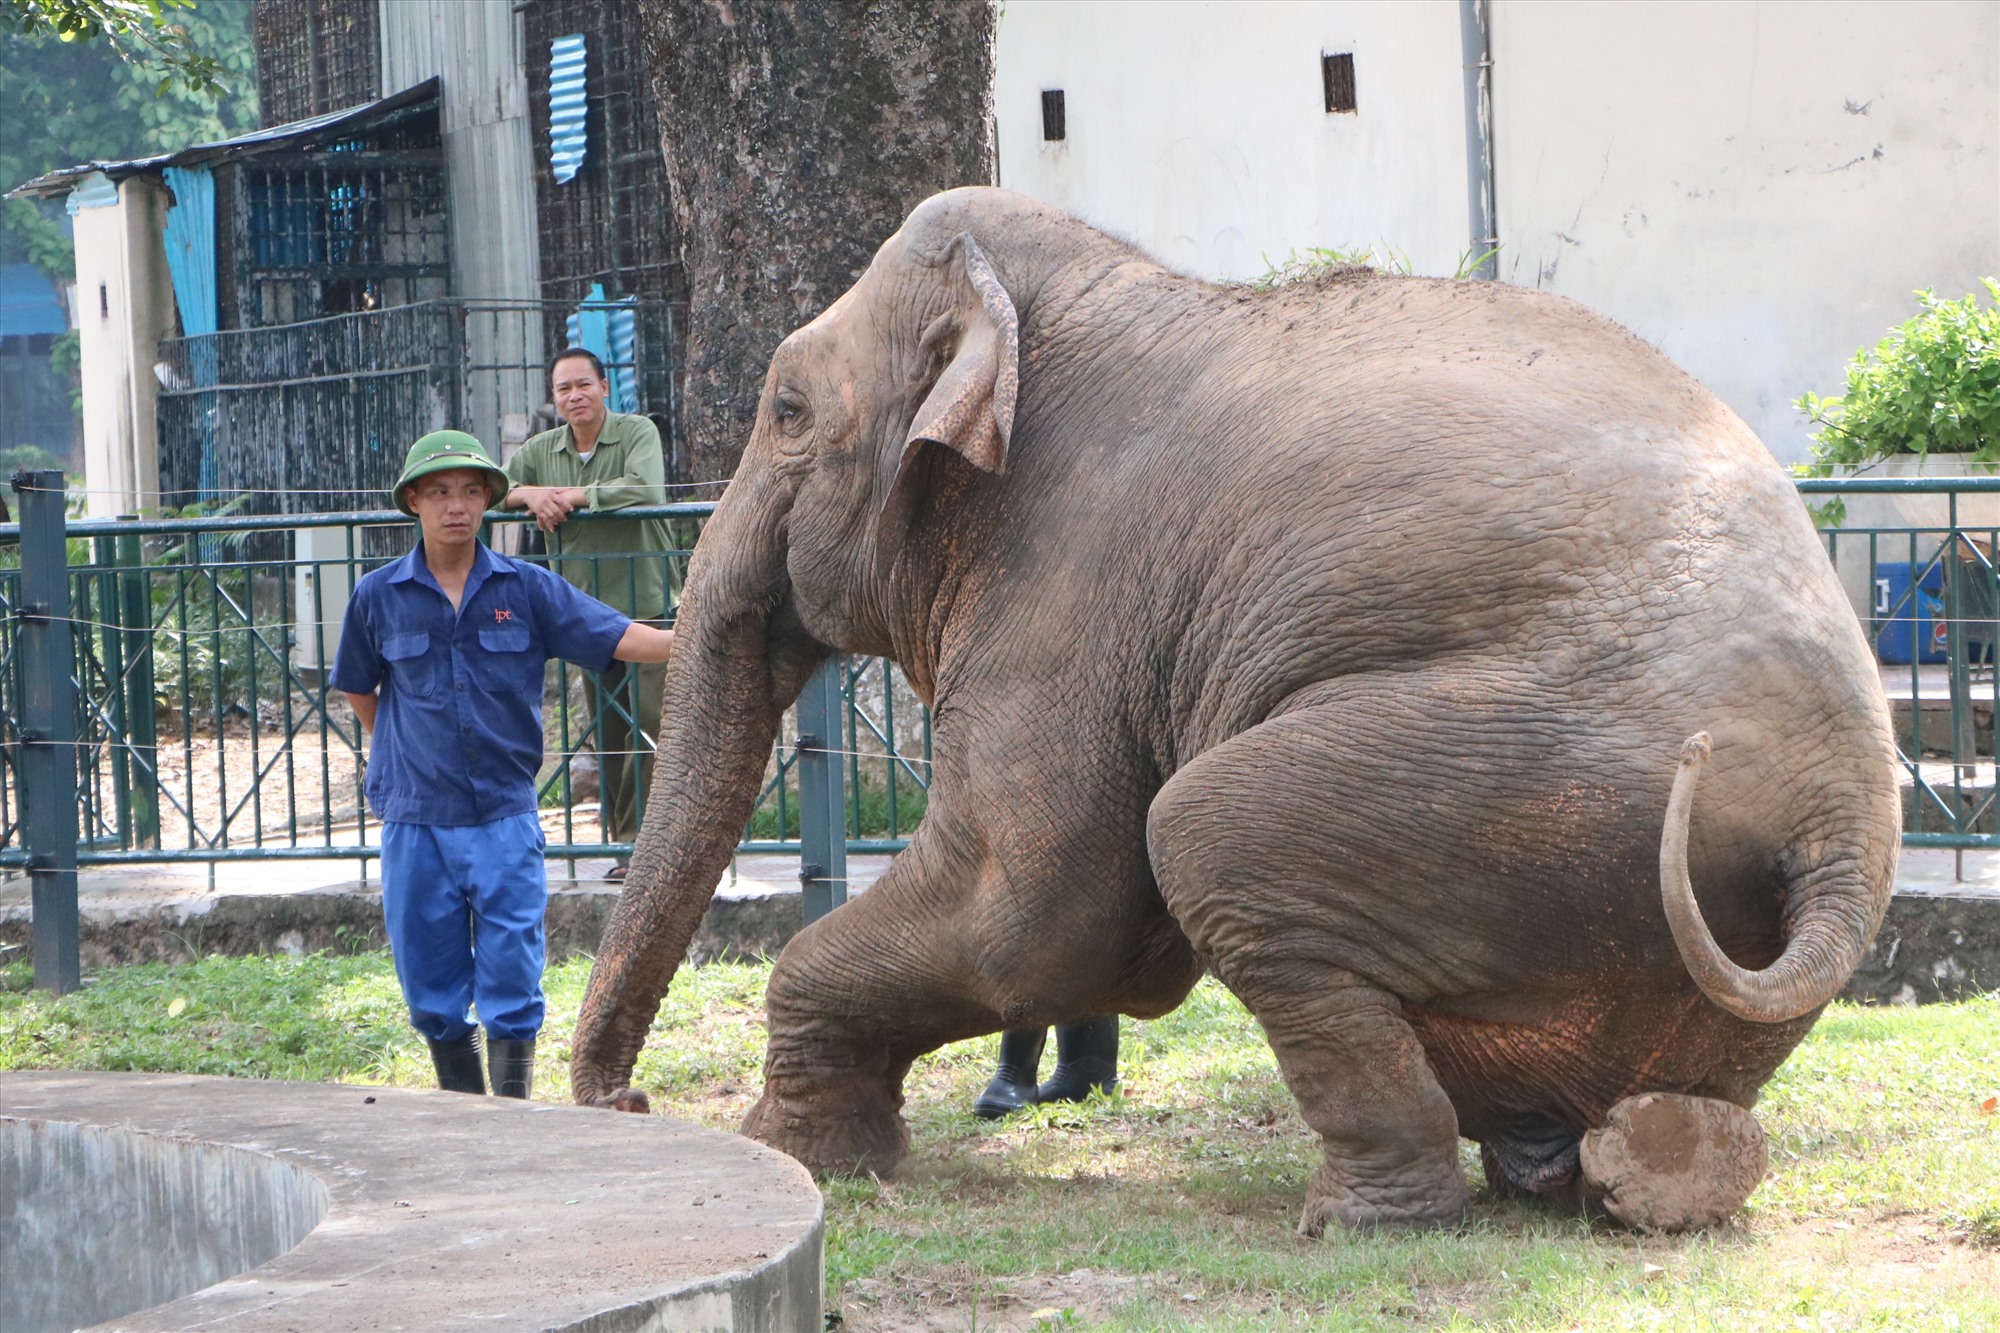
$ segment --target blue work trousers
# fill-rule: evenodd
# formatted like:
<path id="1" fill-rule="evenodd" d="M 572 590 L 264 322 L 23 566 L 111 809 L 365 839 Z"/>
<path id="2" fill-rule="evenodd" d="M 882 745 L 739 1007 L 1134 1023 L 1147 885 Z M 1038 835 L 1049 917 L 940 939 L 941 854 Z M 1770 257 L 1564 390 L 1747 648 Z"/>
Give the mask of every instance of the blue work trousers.
<path id="1" fill-rule="evenodd" d="M 428 1039 L 451 1041 L 473 1031 L 472 1006 L 492 1039 L 528 1039 L 538 1034 L 544 1014 L 546 874 L 543 857 L 545 840 L 537 815 L 529 812 L 470 827 L 387 822 L 382 825 L 383 910 L 397 973 L 413 1026 Z"/>

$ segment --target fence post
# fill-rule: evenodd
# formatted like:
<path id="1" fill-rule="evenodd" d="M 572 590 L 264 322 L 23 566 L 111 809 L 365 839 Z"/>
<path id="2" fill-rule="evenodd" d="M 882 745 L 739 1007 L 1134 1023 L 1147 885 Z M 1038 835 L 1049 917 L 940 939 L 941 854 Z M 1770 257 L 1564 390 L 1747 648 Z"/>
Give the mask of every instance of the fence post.
<path id="1" fill-rule="evenodd" d="M 159 834 L 153 626 L 150 581 L 145 568 L 141 540 L 137 534 L 120 534 L 116 539 L 116 556 L 120 573 L 122 612 L 118 618 L 124 625 L 126 668 L 122 693 L 126 702 L 126 747 L 139 762 L 128 790 L 133 809 L 133 847 L 157 847 Z M 121 521 L 137 521 L 138 515 L 120 515 Z"/>
<path id="2" fill-rule="evenodd" d="M 844 658 L 835 654 L 815 672 L 797 701 L 800 808 L 802 922 L 809 924 L 846 901 L 846 815 L 841 758 Z"/>
<path id="3" fill-rule="evenodd" d="M 62 996 L 81 985 L 76 863 L 77 805 L 74 664 L 66 542 L 65 479 L 62 471 L 23 471 L 13 475 L 21 528 L 21 591 L 19 644 L 23 655 L 24 694 L 18 728 L 23 745 L 23 838 L 30 861 L 34 985 Z"/>

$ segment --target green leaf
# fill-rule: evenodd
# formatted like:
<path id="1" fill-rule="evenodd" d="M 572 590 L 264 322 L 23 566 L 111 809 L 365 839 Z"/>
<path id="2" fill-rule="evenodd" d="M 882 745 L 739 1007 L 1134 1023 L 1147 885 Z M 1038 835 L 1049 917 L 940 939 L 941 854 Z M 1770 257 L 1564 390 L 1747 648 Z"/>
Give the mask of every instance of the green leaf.
<path id="1" fill-rule="evenodd" d="M 1994 302 L 1982 308 L 1975 293 L 1956 300 L 1943 300 L 1929 287 L 1915 292 L 1920 313 L 1888 332 L 1872 349 L 1864 349 L 1847 365 L 1845 393 L 1834 399 L 1803 393 L 1794 406 L 1819 428 L 1811 435 L 1813 463 L 1821 467 L 1857 464 L 1902 453 L 2000 451 L 2000 280 L 1986 277 L 1979 280 Z"/>

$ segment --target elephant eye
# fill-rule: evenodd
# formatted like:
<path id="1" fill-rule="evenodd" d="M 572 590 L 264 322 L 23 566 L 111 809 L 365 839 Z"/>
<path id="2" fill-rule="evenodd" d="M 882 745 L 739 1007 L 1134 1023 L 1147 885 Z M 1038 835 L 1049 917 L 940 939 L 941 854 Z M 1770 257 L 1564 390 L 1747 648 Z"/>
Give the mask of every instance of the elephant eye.
<path id="1" fill-rule="evenodd" d="M 773 404 L 773 414 L 780 431 L 789 436 L 798 437 L 810 426 L 812 416 L 810 403 L 804 396 L 792 390 L 781 390 L 775 398 Z"/>

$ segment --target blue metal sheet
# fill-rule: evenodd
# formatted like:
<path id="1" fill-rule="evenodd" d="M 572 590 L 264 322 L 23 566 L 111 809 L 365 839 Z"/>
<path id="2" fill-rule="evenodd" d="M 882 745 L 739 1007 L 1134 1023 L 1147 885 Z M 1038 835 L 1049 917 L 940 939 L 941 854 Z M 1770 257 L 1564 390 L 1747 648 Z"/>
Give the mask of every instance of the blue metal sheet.
<path id="1" fill-rule="evenodd" d="M 607 300 L 601 283 L 593 283 L 585 300 L 566 320 L 567 345 L 592 351 L 604 365 L 609 388 L 606 401 L 610 411 L 625 413 L 639 410 L 636 367 L 636 297 Z"/>
<path id="2" fill-rule="evenodd" d="M 587 65 L 585 36 L 579 33 L 556 38 L 551 43 L 550 76 L 550 121 L 551 165 L 556 183 L 567 183 L 580 172 L 587 150 Z"/>
<path id="3" fill-rule="evenodd" d="M 0 264 L 0 336 L 61 334 L 67 331 L 68 323 L 54 285 L 48 277 L 27 263 Z"/>

